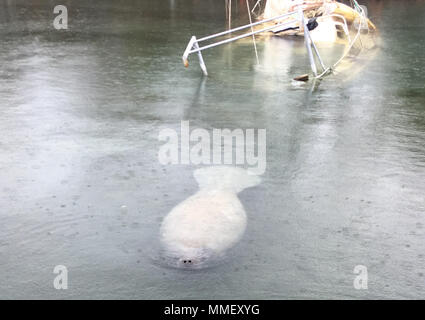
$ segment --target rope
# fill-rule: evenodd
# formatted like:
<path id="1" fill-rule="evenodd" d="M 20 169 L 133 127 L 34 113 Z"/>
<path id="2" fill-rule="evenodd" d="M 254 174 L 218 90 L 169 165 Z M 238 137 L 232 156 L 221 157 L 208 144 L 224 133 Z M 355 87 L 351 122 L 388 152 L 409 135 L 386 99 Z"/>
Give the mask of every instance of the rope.
<path id="1" fill-rule="evenodd" d="M 258 0 L 252 9 L 251 13 L 254 13 L 254 11 L 259 4 L 260 4 L 261 0 Z"/>
<path id="2" fill-rule="evenodd" d="M 254 48 L 257 62 L 258 66 L 260 64 L 258 54 L 256 43 L 255 36 L 256 35 L 252 34 Z M 254 30 L 252 24 L 251 12 L 250 11 L 249 4 L 248 0 L 246 0 L 246 3 L 248 11 L 249 19 L 251 26 L 251 31 L 254 32 Z"/>
<path id="3" fill-rule="evenodd" d="M 232 11 L 232 0 L 229 0 L 229 30 L 231 29 L 231 25 Z"/>

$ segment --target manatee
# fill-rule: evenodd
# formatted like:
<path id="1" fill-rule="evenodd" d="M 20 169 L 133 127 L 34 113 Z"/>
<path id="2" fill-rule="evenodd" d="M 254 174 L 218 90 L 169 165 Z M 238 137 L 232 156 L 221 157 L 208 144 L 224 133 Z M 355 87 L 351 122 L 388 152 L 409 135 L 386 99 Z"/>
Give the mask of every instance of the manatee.
<path id="1" fill-rule="evenodd" d="M 194 171 L 194 176 L 199 186 L 199 191 L 173 208 L 163 221 L 160 230 L 160 237 L 164 253 L 172 266 L 186 268 L 200 268 L 207 265 L 210 261 L 223 257 L 226 251 L 238 242 L 246 229 L 247 219 L 244 208 L 237 195 L 240 192 L 246 188 L 253 187 L 261 182 L 259 177 L 242 168 L 226 166 L 213 166 L 198 169 Z"/>

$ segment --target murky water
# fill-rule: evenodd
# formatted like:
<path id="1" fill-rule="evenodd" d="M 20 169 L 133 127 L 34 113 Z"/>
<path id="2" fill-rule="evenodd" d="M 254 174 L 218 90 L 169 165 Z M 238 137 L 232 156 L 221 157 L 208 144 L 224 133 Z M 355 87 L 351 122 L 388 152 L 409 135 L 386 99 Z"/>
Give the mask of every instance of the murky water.
<path id="1" fill-rule="evenodd" d="M 53 29 L 53 3 L 49 1 L 20 1 L 0 1 L 0 218 L 0 298 L 128 298 L 132 299 L 201 298 L 423 298 L 425 290 L 425 122 L 424 65 L 425 1 L 368 1 L 369 15 L 380 30 L 379 48 L 357 58 L 350 72 L 341 72 L 325 79 L 313 91 L 310 84 L 293 86 L 290 78 L 309 71 L 302 41 L 273 39 L 258 40 L 260 66 L 256 65 L 251 41 L 244 41 L 208 51 L 203 55 L 211 76 L 203 80 L 194 56 L 188 70 L 183 67 L 180 57 L 191 35 L 202 36 L 225 28 L 224 5 L 215 1 L 63 1 L 69 11 L 69 31 Z M 222 263 L 203 270 L 184 270 L 164 267 L 155 260 L 161 220 L 176 206 L 199 189 L 192 173 L 198 166 L 182 165 L 162 166 L 158 160 L 158 132 L 164 128 L 180 129 L 180 120 L 190 120 L 192 128 L 265 128 L 267 132 L 267 168 L 261 184 L 238 194 L 248 216 L 246 233 Z M 53 289 L 53 267 L 62 264 L 69 269 L 69 290 Z M 356 265 L 368 266 L 369 289 L 361 291 L 353 289 L 353 270 Z M 238 24 L 246 22 L 247 16 L 241 13 Z"/>

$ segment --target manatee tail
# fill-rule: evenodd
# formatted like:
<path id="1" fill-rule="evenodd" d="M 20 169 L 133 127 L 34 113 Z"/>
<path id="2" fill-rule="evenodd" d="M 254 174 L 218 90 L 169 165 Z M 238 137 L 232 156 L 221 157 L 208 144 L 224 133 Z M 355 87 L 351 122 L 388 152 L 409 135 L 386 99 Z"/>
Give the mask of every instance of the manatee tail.
<path id="1" fill-rule="evenodd" d="M 260 177 L 243 168 L 228 166 L 212 166 L 198 169 L 194 171 L 194 176 L 199 185 L 200 189 L 216 189 L 231 190 L 237 193 L 247 188 L 258 185 L 261 181 Z"/>

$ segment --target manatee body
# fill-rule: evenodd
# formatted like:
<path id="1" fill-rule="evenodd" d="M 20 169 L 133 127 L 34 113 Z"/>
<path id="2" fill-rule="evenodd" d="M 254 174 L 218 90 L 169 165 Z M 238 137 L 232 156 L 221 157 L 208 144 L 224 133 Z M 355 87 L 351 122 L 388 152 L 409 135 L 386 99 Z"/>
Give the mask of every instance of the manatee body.
<path id="1" fill-rule="evenodd" d="M 226 250 L 236 244 L 245 231 L 247 220 L 245 211 L 236 194 L 244 189 L 257 185 L 260 181 L 259 177 L 250 174 L 244 169 L 233 167 L 222 166 L 202 168 L 195 171 L 194 175 L 200 187 L 199 191 L 173 208 L 169 214 L 164 218 L 160 231 L 161 241 L 167 256 L 175 267 L 184 267 L 193 268 L 205 266 L 211 260 L 222 257 Z"/>

